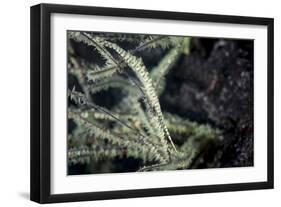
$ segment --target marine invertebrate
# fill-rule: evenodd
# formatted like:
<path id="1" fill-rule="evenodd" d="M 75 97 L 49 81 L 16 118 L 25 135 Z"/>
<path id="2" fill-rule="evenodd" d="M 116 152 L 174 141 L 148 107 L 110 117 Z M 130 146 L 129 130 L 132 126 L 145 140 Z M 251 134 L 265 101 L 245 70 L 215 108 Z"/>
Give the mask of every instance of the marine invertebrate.
<path id="1" fill-rule="evenodd" d="M 209 144 L 217 140 L 220 132 L 207 124 L 199 124 L 177 115 L 162 111 L 159 98 L 165 87 L 165 76 L 175 65 L 181 55 L 188 55 L 190 38 L 188 37 L 149 35 L 140 35 L 134 36 L 122 34 L 99 33 L 68 31 L 69 40 L 83 44 L 95 51 L 98 55 L 95 59 L 97 63 L 93 64 L 76 57 L 70 43 L 68 49 L 69 53 L 68 71 L 78 81 L 79 91 L 75 86 L 67 91 L 70 103 L 68 110 L 68 116 L 75 124 L 68 137 L 68 161 L 69 165 L 77 163 L 88 163 L 102 159 L 113 159 L 124 156 L 142 160 L 138 171 L 165 170 L 186 169 L 192 165 L 193 161 L 205 148 Z M 98 105 L 92 95 L 108 90 L 118 88 L 120 101 L 109 108 Z M 135 53 L 144 50 L 154 51 L 156 47 L 167 51 L 154 68 L 147 68 L 141 56 Z M 122 46 L 133 42 L 136 48 L 130 49 Z"/>

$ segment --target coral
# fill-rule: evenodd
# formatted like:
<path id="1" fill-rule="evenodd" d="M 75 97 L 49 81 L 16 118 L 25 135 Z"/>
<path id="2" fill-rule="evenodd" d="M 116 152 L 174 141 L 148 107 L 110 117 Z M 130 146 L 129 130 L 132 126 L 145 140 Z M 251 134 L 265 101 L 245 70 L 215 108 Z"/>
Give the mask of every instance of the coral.
<path id="1" fill-rule="evenodd" d="M 68 73 L 78 81 L 74 87 L 68 89 L 69 104 L 68 109 L 68 119 L 74 123 L 68 135 L 68 165 L 79 163 L 90 163 L 105 159 L 113 160 L 117 158 L 130 157 L 141 161 L 138 171 L 187 169 L 191 167 L 195 159 L 199 157 L 211 143 L 219 141 L 221 132 L 207 124 L 200 124 L 177 115 L 162 111 L 159 97 L 166 86 L 165 76 L 172 70 L 182 55 L 189 55 L 190 37 L 161 36 L 157 35 L 137 35 L 68 31 Z M 96 56 L 94 64 L 79 58 L 72 48 L 71 41 L 84 45 L 95 51 Z M 94 96 L 102 92 L 110 92 L 111 88 L 119 91 L 119 101 L 106 107 L 98 104 Z M 145 64 L 142 56 L 136 54 L 147 49 L 151 54 L 158 49 L 165 52 L 156 65 L 150 69 Z M 134 48 L 128 49 L 133 44 Z"/>

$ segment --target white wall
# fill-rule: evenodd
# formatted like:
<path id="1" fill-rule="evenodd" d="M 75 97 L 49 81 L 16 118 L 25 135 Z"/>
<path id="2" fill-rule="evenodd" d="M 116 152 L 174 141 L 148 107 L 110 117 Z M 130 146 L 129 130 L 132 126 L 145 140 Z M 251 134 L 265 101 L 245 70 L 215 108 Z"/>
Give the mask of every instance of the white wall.
<path id="1" fill-rule="evenodd" d="M 175 205 L 198 206 L 253 206 L 258 205 L 263 206 L 276 203 L 281 202 L 280 176 L 280 152 L 279 147 L 281 143 L 279 138 L 281 134 L 281 127 L 277 126 L 281 123 L 281 114 L 280 110 L 281 100 L 280 94 L 281 84 L 280 74 L 281 62 L 280 58 L 281 52 L 280 38 L 281 36 L 281 16 L 280 7 L 277 0 L 258 1 L 232 0 L 233 1 L 217 0 L 196 0 L 190 1 L 186 0 L 182 1 L 178 0 L 125 0 L 121 1 L 113 0 L 100 0 L 92 1 L 88 0 L 73 1 L 75 0 L 63 1 L 14 1 L 10 0 L 1 2 L 0 62 L 0 144 L 0 202 L 1 206 L 35 206 L 36 204 L 28 200 L 29 194 L 29 77 L 29 6 L 39 3 L 60 3 L 103 6 L 133 8 L 208 13 L 212 13 L 236 15 L 254 16 L 275 17 L 275 23 L 275 136 L 275 190 L 265 190 L 241 192 L 219 193 L 163 197 L 128 199 L 109 201 L 103 201 L 57 204 L 52 206 L 117 206 L 150 206 L 154 205 L 169 206 Z"/>

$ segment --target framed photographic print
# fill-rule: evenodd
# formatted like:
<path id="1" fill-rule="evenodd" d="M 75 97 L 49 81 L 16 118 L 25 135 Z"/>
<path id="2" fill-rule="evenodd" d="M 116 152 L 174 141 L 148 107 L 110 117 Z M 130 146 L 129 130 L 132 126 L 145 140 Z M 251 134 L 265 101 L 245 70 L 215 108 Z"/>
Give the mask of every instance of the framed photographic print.
<path id="1" fill-rule="evenodd" d="M 112 8 L 43 4 L 31 7 L 31 200 L 42 203 L 94 200 L 231 191 L 273 188 L 273 18 L 231 16 Z"/>

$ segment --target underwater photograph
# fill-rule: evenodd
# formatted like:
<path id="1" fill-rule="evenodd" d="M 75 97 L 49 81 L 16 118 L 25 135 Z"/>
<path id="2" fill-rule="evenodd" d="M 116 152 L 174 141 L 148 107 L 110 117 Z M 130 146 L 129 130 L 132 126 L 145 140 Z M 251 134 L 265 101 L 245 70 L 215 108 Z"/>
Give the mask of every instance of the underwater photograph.
<path id="1" fill-rule="evenodd" d="M 176 36 L 149 34 L 115 33 L 88 31 L 74 31 L 68 30 L 66 35 L 67 47 L 67 133 L 67 173 L 71 175 L 136 172 L 203 169 L 238 167 L 254 167 L 254 100 L 253 96 L 254 78 L 254 39 L 232 39 L 220 37 L 215 38 L 205 37 Z"/>

